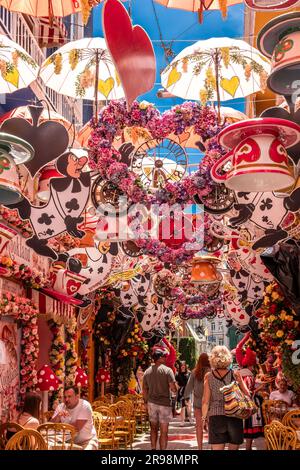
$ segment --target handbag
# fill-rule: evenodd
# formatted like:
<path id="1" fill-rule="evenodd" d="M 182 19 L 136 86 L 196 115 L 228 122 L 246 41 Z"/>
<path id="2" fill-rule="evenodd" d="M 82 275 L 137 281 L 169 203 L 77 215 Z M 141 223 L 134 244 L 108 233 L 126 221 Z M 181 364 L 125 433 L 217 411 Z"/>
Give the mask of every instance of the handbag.
<path id="1" fill-rule="evenodd" d="M 253 400 L 242 392 L 238 383 L 235 379 L 231 383 L 220 388 L 220 390 L 223 394 L 224 400 L 224 411 L 226 416 L 234 417 L 241 419 L 247 419 L 251 416 L 257 412 L 257 407 Z"/>

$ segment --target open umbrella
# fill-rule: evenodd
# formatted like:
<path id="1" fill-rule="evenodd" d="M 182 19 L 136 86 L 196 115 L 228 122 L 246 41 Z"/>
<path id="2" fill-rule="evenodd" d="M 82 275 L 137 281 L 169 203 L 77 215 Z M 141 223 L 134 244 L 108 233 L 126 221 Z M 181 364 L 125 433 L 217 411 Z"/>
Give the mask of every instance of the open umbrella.
<path id="1" fill-rule="evenodd" d="M 270 69 L 270 64 L 257 50 L 244 41 L 226 38 L 213 38 L 197 42 L 181 51 L 165 69 L 162 73 L 161 78 L 162 85 L 174 95 L 186 99 L 199 100 L 204 103 L 208 101 L 217 101 L 219 106 L 221 101 L 244 97 L 261 90 L 265 90 L 266 82 Z"/>
<path id="2" fill-rule="evenodd" d="M 5 6 L 8 10 L 33 16 L 38 17 L 49 17 L 50 19 L 54 17 L 64 17 L 81 11 L 84 23 L 87 24 L 92 8 L 97 5 L 103 0 L 0 0 L 0 6 Z"/>
<path id="3" fill-rule="evenodd" d="M 95 100 L 96 104 L 96 111 L 95 115 L 97 116 L 97 101 L 102 100 L 120 99 L 124 97 L 124 92 L 119 79 L 117 72 L 107 48 L 104 38 L 85 38 L 79 40 L 73 41 L 63 46 L 45 60 L 40 69 L 40 76 L 46 85 L 59 93 L 75 98 L 79 98 L 91 100 Z"/>
<path id="4" fill-rule="evenodd" d="M 242 0 L 155 0 L 156 2 L 169 8 L 181 9 L 193 12 L 198 12 L 199 16 L 199 21 L 202 22 L 203 18 L 203 12 L 209 10 L 220 10 L 223 18 L 227 18 L 227 10 L 228 6 L 237 4 L 242 3 Z"/>
<path id="5" fill-rule="evenodd" d="M 0 35 L 0 87 L 1 93 L 11 93 L 19 89 L 26 87 L 36 79 L 38 74 L 38 65 L 27 53 L 23 48 L 3 35 Z"/>
<path id="6" fill-rule="evenodd" d="M 63 17 L 81 11 L 81 4 L 84 3 L 79 0 L 0 0 L 0 5 L 6 8 L 11 11 L 26 14 L 37 17 L 48 17 L 52 16 Z"/>

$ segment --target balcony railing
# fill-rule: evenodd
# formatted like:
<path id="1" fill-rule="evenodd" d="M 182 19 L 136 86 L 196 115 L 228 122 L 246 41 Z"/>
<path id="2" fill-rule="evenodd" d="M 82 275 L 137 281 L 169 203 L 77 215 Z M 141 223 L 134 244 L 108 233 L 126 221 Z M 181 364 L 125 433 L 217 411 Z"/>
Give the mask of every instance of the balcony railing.
<path id="1" fill-rule="evenodd" d="M 11 12 L 0 6 L 0 30 L 26 50 L 29 55 L 40 65 L 47 58 L 34 37 L 33 33 L 22 15 Z M 62 115 L 71 122 L 74 115 L 75 118 L 75 123 L 82 123 L 82 103 L 76 102 L 70 98 L 64 96 L 57 93 L 45 85 L 39 77 L 34 83 L 30 85 L 38 99 L 46 99 L 46 100 L 54 110 Z"/>

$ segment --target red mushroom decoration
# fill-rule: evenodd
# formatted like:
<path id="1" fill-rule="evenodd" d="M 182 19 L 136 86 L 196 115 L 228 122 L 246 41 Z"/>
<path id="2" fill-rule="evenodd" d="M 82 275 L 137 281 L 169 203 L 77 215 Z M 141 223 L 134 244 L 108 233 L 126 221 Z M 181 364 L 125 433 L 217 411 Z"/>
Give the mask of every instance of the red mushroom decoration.
<path id="1" fill-rule="evenodd" d="M 37 392 L 42 392 L 42 411 L 43 413 L 48 411 L 48 392 L 57 390 L 59 383 L 59 381 L 50 367 L 46 364 L 39 370 L 37 375 L 38 383 L 36 389 Z"/>
<path id="2" fill-rule="evenodd" d="M 96 378 L 96 382 L 101 384 L 101 396 L 104 396 L 104 393 L 105 383 L 109 383 L 111 378 L 109 370 L 108 370 L 104 368 L 100 368 L 97 373 Z"/>
<path id="3" fill-rule="evenodd" d="M 88 377 L 85 371 L 81 368 L 77 366 L 77 368 L 75 374 L 75 384 L 81 391 L 81 388 L 84 388 L 88 386 Z"/>

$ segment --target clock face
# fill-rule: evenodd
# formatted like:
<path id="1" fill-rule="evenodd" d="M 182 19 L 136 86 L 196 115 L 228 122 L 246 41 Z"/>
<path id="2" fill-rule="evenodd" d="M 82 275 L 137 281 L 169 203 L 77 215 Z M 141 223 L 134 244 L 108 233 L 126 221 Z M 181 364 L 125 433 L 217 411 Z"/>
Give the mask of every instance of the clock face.
<path id="1" fill-rule="evenodd" d="M 158 187 L 163 187 L 166 182 L 178 181 L 185 175 L 187 164 L 187 155 L 184 148 L 175 141 L 165 138 L 167 139 L 152 139 L 145 142 L 139 147 L 137 149 L 132 158 L 132 170 L 138 175 L 145 186 Z"/>

